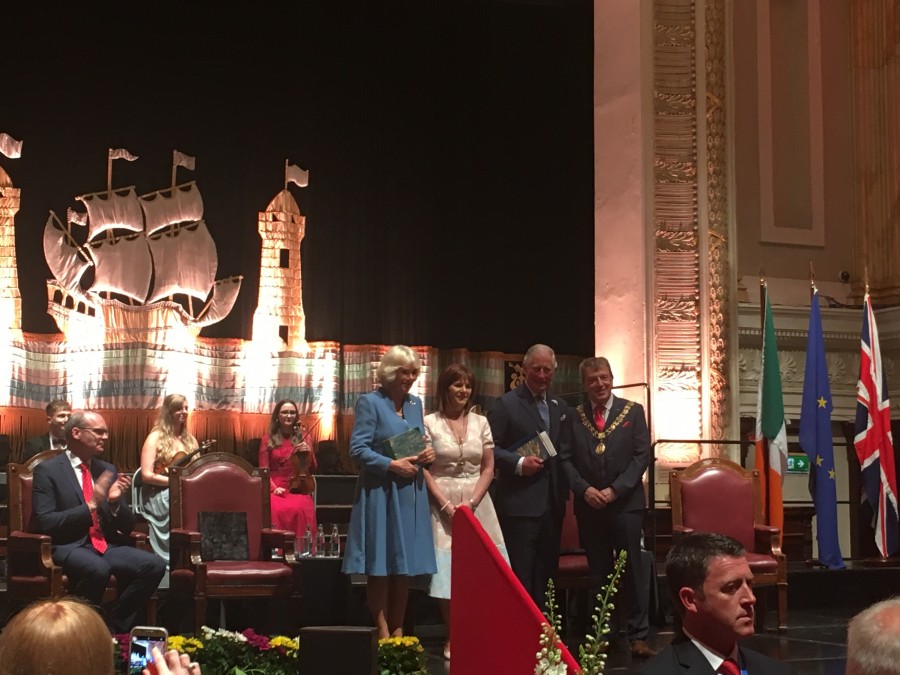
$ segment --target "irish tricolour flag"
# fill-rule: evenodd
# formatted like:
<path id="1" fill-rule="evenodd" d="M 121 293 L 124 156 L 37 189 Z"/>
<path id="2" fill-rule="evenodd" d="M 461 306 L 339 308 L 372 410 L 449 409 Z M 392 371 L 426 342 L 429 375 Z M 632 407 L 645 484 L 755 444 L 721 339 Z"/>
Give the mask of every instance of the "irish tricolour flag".
<path id="1" fill-rule="evenodd" d="M 784 521 L 782 483 L 786 470 L 788 451 L 784 418 L 782 387 L 771 307 L 766 290 L 765 294 L 765 306 L 762 335 L 763 339 L 761 352 L 762 358 L 760 371 L 756 425 L 755 465 L 760 474 L 763 501 L 768 524 L 783 529 Z"/>

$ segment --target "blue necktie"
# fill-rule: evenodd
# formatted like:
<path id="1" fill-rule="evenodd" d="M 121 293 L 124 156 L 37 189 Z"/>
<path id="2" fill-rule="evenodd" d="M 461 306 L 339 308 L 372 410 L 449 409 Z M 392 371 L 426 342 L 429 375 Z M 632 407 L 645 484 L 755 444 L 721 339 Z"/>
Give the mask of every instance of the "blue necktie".
<path id="1" fill-rule="evenodd" d="M 544 430 L 549 432 L 550 428 L 550 420 L 548 404 L 544 396 L 539 396 L 536 398 L 538 411 L 544 426 Z"/>

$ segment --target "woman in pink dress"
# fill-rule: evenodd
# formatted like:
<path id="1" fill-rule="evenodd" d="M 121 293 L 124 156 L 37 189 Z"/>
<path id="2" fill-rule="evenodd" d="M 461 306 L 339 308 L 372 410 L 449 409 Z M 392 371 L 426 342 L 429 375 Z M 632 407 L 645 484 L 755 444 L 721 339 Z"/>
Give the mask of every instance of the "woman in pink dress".
<path id="1" fill-rule="evenodd" d="M 316 521 L 314 500 L 311 494 L 291 493 L 290 482 L 295 472 L 290 457 L 295 452 L 308 453 L 307 467 L 310 473 L 314 473 L 316 466 L 315 454 L 303 438 L 298 423 L 298 407 L 292 400 L 282 400 L 277 403 L 272 414 L 268 435 L 262 437 L 258 457 L 259 466 L 270 468 L 271 515 L 273 527 L 293 531 L 301 541 L 308 525 L 314 538 L 316 530 Z"/>

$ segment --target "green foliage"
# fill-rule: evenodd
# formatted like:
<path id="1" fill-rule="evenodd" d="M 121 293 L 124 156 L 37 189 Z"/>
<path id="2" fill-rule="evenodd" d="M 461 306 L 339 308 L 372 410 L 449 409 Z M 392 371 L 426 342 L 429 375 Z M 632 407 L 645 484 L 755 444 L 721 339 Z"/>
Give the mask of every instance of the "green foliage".
<path id="1" fill-rule="evenodd" d="M 623 573 L 627 563 L 627 554 L 625 550 L 621 550 L 615 563 L 613 572 L 608 576 L 608 582 L 596 597 L 597 604 L 592 619 L 593 632 L 586 635 L 584 641 L 579 647 L 579 661 L 583 675 L 600 675 L 605 671 L 606 661 L 608 655 L 609 643 L 607 638 L 611 630 L 609 621 L 615 606 L 612 602 L 613 597 L 616 593 Z"/>
<path id="2" fill-rule="evenodd" d="M 418 638 L 411 636 L 380 639 L 378 645 L 378 666 L 380 675 L 426 675 L 426 659 L 424 650 Z"/>
<path id="3" fill-rule="evenodd" d="M 615 606 L 612 602 L 627 564 L 627 552 L 620 551 L 607 583 L 596 597 L 597 604 L 592 615 L 592 632 L 586 635 L 584 641 L 579 647 L 579 662 L 582 675 L 602 675 L 605 670 L 609 646 L 610 618 Z M 541 650 L 536 654 L 537 662 L 534 675 L 566 675 L 566 666 L 562 662 L 559 635 L 561 631 L 561 621 L 555 599 L 555 588 L 551 578 L 546 592 L 547 602 L 546 621 L 543 625 L 540 640 Z"/>

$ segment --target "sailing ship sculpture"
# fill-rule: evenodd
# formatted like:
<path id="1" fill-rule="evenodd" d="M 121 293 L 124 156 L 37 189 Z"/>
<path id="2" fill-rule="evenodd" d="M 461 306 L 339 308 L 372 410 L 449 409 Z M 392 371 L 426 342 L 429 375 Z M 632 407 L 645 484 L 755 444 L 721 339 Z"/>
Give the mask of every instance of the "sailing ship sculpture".
<path id="1" fill-rule="evenodd" d="M 139 196 L 133 186 L 112 190 L 111 171 L 113 159 L 138 159 L 126 151 L 110 149 L 107 190 L 75 197 L 86 207 L 86 213 L 69 209 L 65 226 L 52 210 L 46 224 L 43 239 L 44 255 L 53 276 L 48 282 L 48 311 L 68 340 L 84 329 L 95 335 L 97 329 L 102 330 L 104 343 L 124 338 L 153 340 L 155 335 L 182 326 L 195 336 L 202 327 L 220 321 L 233 309 L 243 277 L 235 276 L 216 281 L 217 255 L 215 244 L 204 221 L 202 196 L 195 182 L 175 185 L 175 176 L 178 165 L 193 169 L 193 159 L 175 151 L 171 187 Z M 83 234 L 72 226 L 85 229 Z"/>

